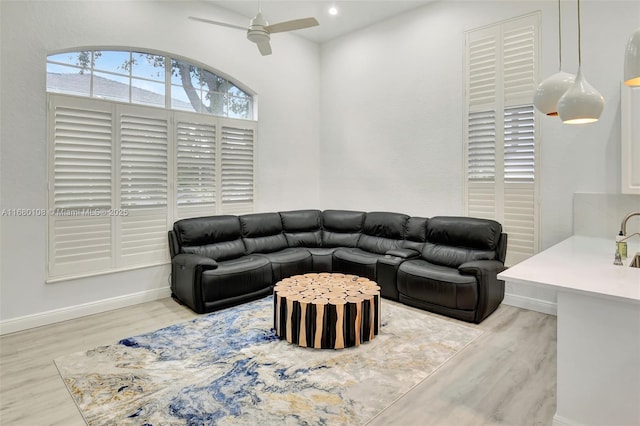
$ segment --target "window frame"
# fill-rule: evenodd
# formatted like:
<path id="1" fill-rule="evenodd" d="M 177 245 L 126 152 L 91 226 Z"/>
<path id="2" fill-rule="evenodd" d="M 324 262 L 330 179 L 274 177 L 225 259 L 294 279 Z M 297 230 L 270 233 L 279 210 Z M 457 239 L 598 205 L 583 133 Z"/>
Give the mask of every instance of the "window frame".
<path id="1" fill-rule="evenodd" d="M 47 58 L 47 75 L 49 64 L 78 70 L 80 74 L 87 74 L 89 78 L 89 94 L 84 94 L 62 90 L 50 90 L 47 82 L 47 93 L 57 93 L 73 95 L 83 97 L 104 99 L 104 97 L 96 95 L 95 89 L 96 74 L 110 75 L 128 80 L 127 99 L 117 98 L 106 98 L 114 101 L 181 111 L 194 112 L 247 120 L 257 120 L 257 97 L 254 92 L 235 80 L 218 71 L 197 62 L 167 53 L 131 48 L 119 48 L 92 48 L 75 51 L 69 50 L 50 54 Z M 200 86 L 193 88 L 200 100 L 200 104 L 197 108 L 191 104 L 191 109 L 173 106 L 173 100 L 180 100 L 172 95 L 174 89 L 182 86 L 173 80 L 174 65 L 179 63 L 188 67 L 190 74 L 189 80 L 193 79 L 191 72 L 196 69 L 203 74 L 210 74 L 215 77 L 230 85 L 226 92 L 219 92 L 212 89 L 203 92 L 202 77 Z M 133 54 L 158 56 L 163 58 L 164 66 L 162 79 L 154 79 L 134 75 Z M 122 73 L 111 70 L 96 68 L 96 52 L 125 52 L 129 54 L 128 71 Z M 134 102 L 134 89 L 145 90 L 132 84 L 133 81 L 145 81 L 157 84 L 164 83 L 164 94 L 159 96 L 163 96 L 164 100 L 163 104 L 142 102 Z M 227 114 L 216 114 L 199 108 L 206 103 L 203 96 L 206 92 L 228 98 L 223 109 Z M 245 116 L 229 115 L 231 99 L 246 99 L 248 103 L 248 111 Z M 84 53 L 90 53 L 86 64 L 74 63 L 48 59 L 53 56 L 64 55 L 80 55 Z M 238 91 L 246 96 L 239 96 Z M 183 94 L 176 94 L 177 97 Z"/>
<path id="2" fill-rule="evenodd" d="M 256 203 L 256 153 L 258 120 L 234 118 L 128 102 L 47 91 L 47 151 L 48 201 L 47 260 L 46 282 L 51 283 L 167 264 L 170 260 L 166 234 L 176 220 L 203 215 L 252 213 Z M 65 108 L 85 112 L 95 109 L 105 111 L 111 124 L 109 133 L 111 178 L 110 203 L 102 202 L 98 205 L 56 204 L 56 195 L 61 193 L 56 185 L 56 151 L 60 142 L 56 140 L 56 108 Z M 216 130 L 215 145 L 215 179 L 216 201 L 214 206 L 206 205 L 193 209 L 179 209 L 176 178 L 178 174 L 178 155 L 177 130 L 180 120 L 212 123 Z M 222 201 L 223 179 L 222 146 L 224 129 L 244 135 L 239 144 L 245 153 L 240 164 L 248 173 L 240 173 L 241 185 L 249 186 L 249 191 L 244 194 L 244 203 L 236 204 Z M 149 138 L 152 133 L 142 120 L 146 117 L 160 117 L 166 124 L 166 158 L 162 152 L 160 162 L 152 166 L 141 164 L 135 154 L 129 157 L 129 163 L 123 162 L 123 139 L 128 137 L 135 151 L 141 139 Z M 144 193 L 143 187 L 148 184 L 166 187 L 166 192 L 160 193 L 155 206 L 126 206 L 122 205 L 123 188 L 129 186 L 132 197 Z M 126 165 L 134 173 L 145 175 L 142 182 L 125 184 L 123 169 Z M 128 135 L 122 132 L 122 116 L 133 113 L 129 119 L 135 127 Z M 82 172 L 66 176 L 73 180 L 78 176 L 86 178 L 81 185 L 86 185 L 93 177 L 90 172 L 86 177 Z M 69 137 L 86 138 L 90 132 L 80 127 Z M 98 241 L 100 254 L 92 257 L 92 241 Z M 86 149 L 80 147 L 77 162 L 82 166 Z M 81 225 L 86 230 L 95 230 L 94 234 L 80 230 Z M 255 116 L 255 98 L 253 94 L 253 112 Z M 151 176 L 149 183 L 145 181 L 147 173 Z M 60 233 L 65 225 L 68 234 Z M 162 171 L 163 160 L 167 170 Z M 234 87 L 241 87 L 229 80 Z M 147 201 L 138 198 L 138 203 Z M 102 213 L 94 213 L 101 208 Z"/>

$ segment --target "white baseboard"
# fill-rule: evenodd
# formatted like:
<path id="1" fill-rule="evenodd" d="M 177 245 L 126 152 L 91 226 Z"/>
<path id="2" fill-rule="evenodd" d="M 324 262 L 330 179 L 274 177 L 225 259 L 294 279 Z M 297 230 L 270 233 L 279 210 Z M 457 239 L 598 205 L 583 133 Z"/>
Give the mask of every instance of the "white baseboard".
<path id="1" fill-rule="evenodd" d="M 556 413 L 553 418 L 552 425 L 553 426 L 577 426 L 577 424 L 564 417 L 560 416 Z"/>
<path id="2" fill-rule="evenodd" d="M 171 293 L 169 287 L 165 287 L 116 297 L 63 308 L 6 320 L 0 322 L 0 335 L 12 333 L 72 319 L 134 305 L 163 298 L 170 297 Z"/>
<path id="3" fill-rule="evenodd" d="M 503 302 L 504 304 L 517 307 L 542 313 L 557 316 L 557 303 L 545 300 L 532 298 L 516 294 L 512 294 L 506 293 Z"/>

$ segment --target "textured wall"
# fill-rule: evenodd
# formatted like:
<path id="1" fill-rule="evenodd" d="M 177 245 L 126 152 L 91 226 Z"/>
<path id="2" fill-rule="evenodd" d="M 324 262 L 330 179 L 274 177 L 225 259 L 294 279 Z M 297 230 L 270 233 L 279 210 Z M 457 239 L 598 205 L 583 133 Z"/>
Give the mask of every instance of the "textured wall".
<path id="1" fill-rule="evenodd" d="M 1 2 L 1 95 L 2 117 L 1 198 L 2 208 L 47 208 L 45 65 L 47 54 L 85 46 L 130 47 L 172 53 L 206 65 L 242 83 L 257 93 L 260 119 L 258 147 L 257 182 L 258 210 L 283 209 L 317 205 L 318 157 L 319 54 L 317 45 L 294 35 L 279 34 L 273 44 L 274 54 L 263 58 L 242 32 L 191 21 L 186 17 L 194 15 L 241 23 L 247 19 L 209 6 L 202 2 L 166 1 L 54 2 L 6 1 Z M 0 319 L 6 319 L 81 306 L 84 313 L 91 310 L 85 305 L 138 293 L 143 298 L 153 297 L 168 287 L 167 266 L 45 285 L 46 261 L 46 218 L 1 217 L 2 227 Z"/>

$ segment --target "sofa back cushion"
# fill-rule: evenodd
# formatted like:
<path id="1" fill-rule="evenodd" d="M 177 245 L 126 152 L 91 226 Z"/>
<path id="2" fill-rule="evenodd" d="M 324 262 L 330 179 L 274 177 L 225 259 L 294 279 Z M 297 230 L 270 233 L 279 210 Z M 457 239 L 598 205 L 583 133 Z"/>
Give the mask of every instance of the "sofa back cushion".
<path id="1" fill-rule="evenodd" d="M 362 230 L 362 234 L 358 242 L 357 246 L 363 250 L 374 253 L 383 254 L 389 250 L 401 247 L 405 232 L 406 224 L 409 216 L 397 213 L 379 212 L 368 212 L 365 217 Z"/>
<path id="2" fill-rule="evenodd" d="M 422 252 L 422 256 L 427 262 L 456 268 L 463 263 L 475 260 L 491 260 L 497 258 L 496 250 L 502 229 L 500 224 L 492 220 L 464 217 L 434 217 L 429 220 L 427 230 L 427 241 Z"/>
<path id="3" fill-rule="evenodd" d="M 239 216 L 242 233 L 242 237 L 248 254 L 255 253 L 269 253 L 281 250 L 287 247 L 287 242 L 282 230 L 282 223 L 279 213 L 257 213 Z"/>
<path id="4" fill-rule="evenodd" d="M 322 243 L 321 218 L 321 212 L 318 210 L 299 210 L 295 211 L 280 212 L 283 230 L 287 243 L 289 247 L 320 247 Z"/>
<path id="5" fill-rule="evenodd" d="M 180 246 L 180 252 L 196 254 L 208 257 L 218 261 L 236 258 L 245 254 L 245 247 L 241 237 L 241 232 L 240 223 L 237 216 L 223 215 L 219 216 L 214 216 L 185 219 L 180 220 L 174 223 L 174 231 Z"/>
<path id="6" fill-rule="evenodd" d="M 325 247 L 356 247 L 361 234 L 365 213 L 357 211 L 333 210 L 325 210 L 322 214 L 323 231 L 322 234 L 322 245 Z"/>
<path id="7" fill-rule="evenodd" d="M 421 252 L 426 241 L 427 234 L 428 218 L 418 217 L 410 217 L 407 221 L 405 232 L 405 240 L 403 243 L 403 248 L 411 249 Z"/>

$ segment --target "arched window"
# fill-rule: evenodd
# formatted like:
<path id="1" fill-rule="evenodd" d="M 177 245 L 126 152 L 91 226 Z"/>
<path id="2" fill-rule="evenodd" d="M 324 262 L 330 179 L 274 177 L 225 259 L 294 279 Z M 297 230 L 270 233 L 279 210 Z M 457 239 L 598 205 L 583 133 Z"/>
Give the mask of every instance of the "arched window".
<path id="1" fill-rule="evenodd" d="M 51 55 L 47 58 L 48 140 L 48 282 L 166 263 L 169 259 L 166 233 L 175 220 L 189 217 L 253 212 L 254 206 L 255 151 L 257 123 L 254 119 L 253 97 L 238 85 L 206 68 L 168 55 L 128 50 L 86 50 Z"/>
<path id="2" fill-rule="evenodd" d="M 196 112 L 228 117 L 248 119 L 253 119 L 253 97 L 232 82 L 203 67 L 170 56 L 136 51 L 87 50 L 50 55 L 47 60 L 47 91 L 89 97 Z"/>

